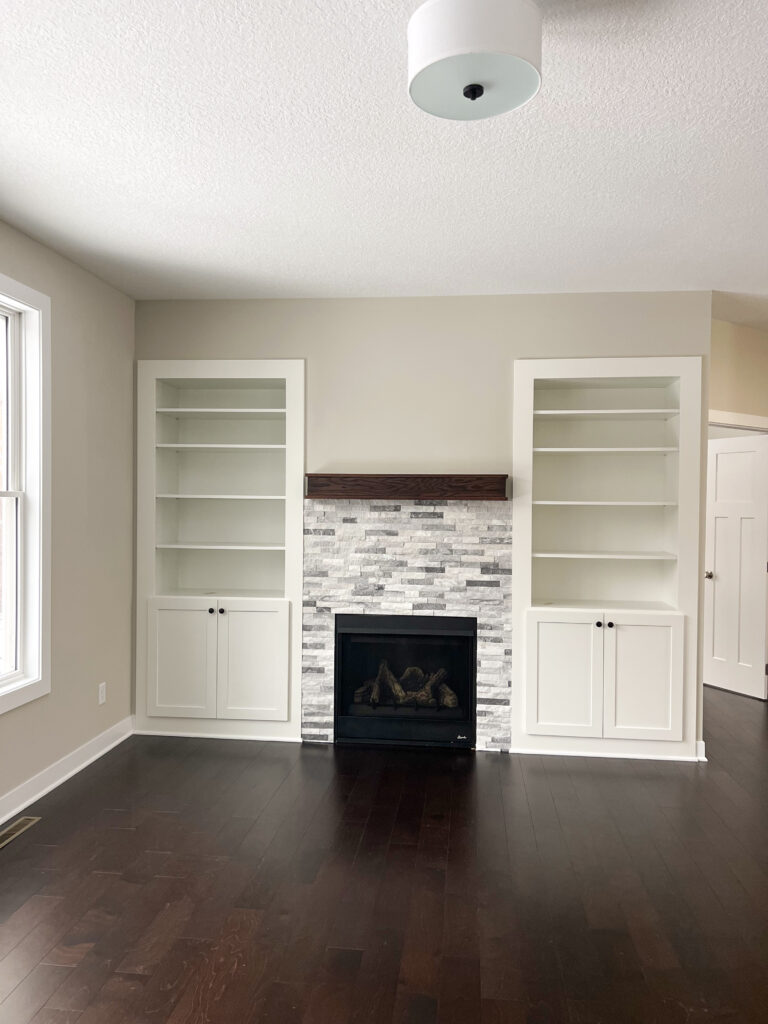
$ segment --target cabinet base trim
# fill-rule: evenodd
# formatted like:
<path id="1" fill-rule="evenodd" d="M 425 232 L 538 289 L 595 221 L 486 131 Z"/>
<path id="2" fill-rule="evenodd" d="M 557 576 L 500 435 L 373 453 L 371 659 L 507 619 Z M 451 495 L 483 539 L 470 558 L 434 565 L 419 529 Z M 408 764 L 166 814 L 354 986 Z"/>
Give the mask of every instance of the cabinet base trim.
<path id="1" fill-rule="evenodd" d="M 705 741 L 697 741 L 696 746 L 697 760 L 701 762 L 706 762 L 707 760 L 705 748 Z"/>
<path id="2" fill-rule="evenodd" d="M 702 760 L 707 760 L 698 755 L 682 754 L 677 755 L 673 754 L 624 753 L 613 752 L 581 751 L 554 749 L 525 748 L 512 746 L 509 750 L 509 754 L 524 755 L 566 757 L 589 758 L 620 759 L 655 761 L 689 762 L 696 763 Z"/>
<path id="3" fill-rule="evenodd" d="M 223 734 L 215 732 L 193 731 L 173 731 L 165 729 L 144 729 L 134 729 L 134 735 L 159 736 L 174 738 L 186 738 L 228 740 L 243 740 L 261 742 L 294 743 L 302 743 L 301 736 L 268 736 L 234 733 Z"/>

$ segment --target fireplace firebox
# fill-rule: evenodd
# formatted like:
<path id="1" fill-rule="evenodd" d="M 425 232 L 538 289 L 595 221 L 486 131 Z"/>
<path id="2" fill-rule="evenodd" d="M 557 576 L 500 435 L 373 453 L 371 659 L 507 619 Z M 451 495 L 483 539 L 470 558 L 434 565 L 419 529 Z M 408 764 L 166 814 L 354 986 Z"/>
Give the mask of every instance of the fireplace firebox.
<path id="1" fill-rule="evenodd" d="M 404 744 L 471 748 L 475 746 L 476 719 L 475 714 L 477 619 L 456 617 L 340 614 L 335 618 L 335 742 L 342 743 Z"/>

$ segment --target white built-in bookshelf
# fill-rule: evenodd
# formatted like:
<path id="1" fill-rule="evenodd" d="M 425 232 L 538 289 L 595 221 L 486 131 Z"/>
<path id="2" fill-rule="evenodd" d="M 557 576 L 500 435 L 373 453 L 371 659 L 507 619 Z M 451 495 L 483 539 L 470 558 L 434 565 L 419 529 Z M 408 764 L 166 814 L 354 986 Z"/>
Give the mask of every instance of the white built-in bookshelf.
<path id="1" fill-rule="evenodd" d="M 137 714 L 156 717 L 287 721 L 292 664 L 298 672 L 301 628 L 303 465 L 303 364 L 297 360 L 252 360 L 244 361 L 146 361 L 139 364 L 137 560 Z M 138 699 L 146 691 L 146 704 Z"/>
<path id="2" fill-rule="evenodd" d="M 638 756 L 696 757 L 696 691 L 701 435 L 701 360 L 693 357 L 642 357 L 634 358 L 523 360 L 515 365 L 513 511 L 513 627 L 519 642 L 513 645 L 514 675 L 525 682 L 513 707 L 513 732 L 521 749 Z"/>

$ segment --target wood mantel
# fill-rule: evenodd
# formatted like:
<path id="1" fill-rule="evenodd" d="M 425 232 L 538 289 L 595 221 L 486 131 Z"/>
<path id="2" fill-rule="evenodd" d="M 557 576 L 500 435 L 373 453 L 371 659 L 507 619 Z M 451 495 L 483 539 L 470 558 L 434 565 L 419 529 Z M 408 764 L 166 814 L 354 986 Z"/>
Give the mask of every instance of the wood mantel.
<path id="1" fill-rule="evenodd" d="M 313 473 L 307 475 L 306 499 L 328 499 L 445 500 L 463 500 L 506 501 L 507 474 L 387 474 Z"/>

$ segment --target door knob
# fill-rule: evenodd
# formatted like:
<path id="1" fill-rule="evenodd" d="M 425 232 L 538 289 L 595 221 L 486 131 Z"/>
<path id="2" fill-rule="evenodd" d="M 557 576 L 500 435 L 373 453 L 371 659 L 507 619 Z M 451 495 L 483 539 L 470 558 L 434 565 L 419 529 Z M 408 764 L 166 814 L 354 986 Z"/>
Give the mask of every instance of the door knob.
<path id="1" fill-rule="evenodd" d="M 613 629 L 614 627 L 614 623 L 611 621 L 610 620 L 607 624 L 607 626 L 609 629 Z"/>
<path id="2" fill-rule="evenodd" d="M 208 609 L 209 614 L 213 614 L 215 613 L 215 609 L 211 607 L 211 608 Z"/>
<path id="3" fill-rule="evenodd" d="M 219 609 L 219 614 L 223 615 L 224 613 L 225 615 L 225 608 L 221 607 Z"/>
<path id="4" fill-rule="evenodd" d="M 601 621 L 597 621 L 595 624 L 597 628 L 602 628 L 603 626 L 603 622 Z"/>
<path id="5" fill-rule="evenodd" d="M 704 575 L 706 580 L 710 580 L 714 578 L 714 573 L 711 571 L 706 571 Z"/>

